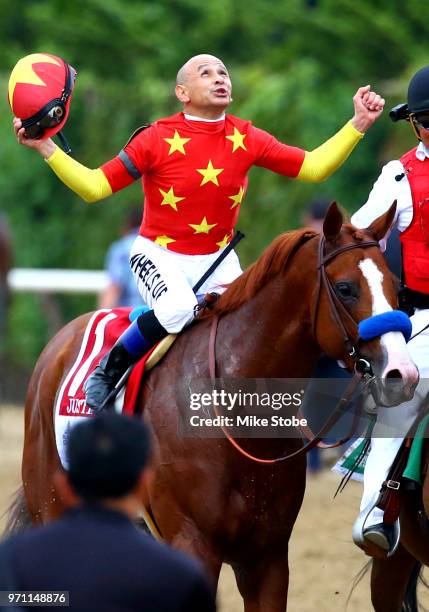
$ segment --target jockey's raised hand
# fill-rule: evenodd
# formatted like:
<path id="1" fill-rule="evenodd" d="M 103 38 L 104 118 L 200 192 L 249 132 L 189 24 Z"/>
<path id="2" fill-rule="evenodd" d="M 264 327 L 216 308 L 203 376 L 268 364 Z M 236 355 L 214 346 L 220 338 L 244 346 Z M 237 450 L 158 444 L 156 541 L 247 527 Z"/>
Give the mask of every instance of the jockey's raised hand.
<path id="1" fill-rule="evenodd" d="M 51 156 L 55 152 L 56 146 L 52 139 L 49 138 L 44 140 L 28 138 L 25 134 L 25 129 L 22 125 L 21 119 L 14 117 L 13 120 L 13 127 L 18 143 L 29 148 L 37 151 L 42 157 L 47 158 Z"/>
<path id="2" fill-rule="evenodd" d="M 371 86 L 367 85 L 359 88 L 353 98 L 355 113 L 351 121 L 354 128 L 363 133 L 367 131 L 379 117 L 383 111 L 385 103 L 385 100 L 378 94 L 371 90 Z"/>

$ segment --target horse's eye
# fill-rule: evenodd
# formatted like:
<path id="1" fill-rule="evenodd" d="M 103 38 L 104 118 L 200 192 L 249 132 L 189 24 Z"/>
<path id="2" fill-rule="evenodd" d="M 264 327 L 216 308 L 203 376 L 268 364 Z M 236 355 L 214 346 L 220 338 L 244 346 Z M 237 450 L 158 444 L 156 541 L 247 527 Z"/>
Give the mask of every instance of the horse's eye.
<path id="1" fill-rule="evenodd" d="M 352 283 L 344 281 L 340 281 L 335 284 L 335 286 L 338 296 L 345 301 L 356 301 L 357 295 Z"/>

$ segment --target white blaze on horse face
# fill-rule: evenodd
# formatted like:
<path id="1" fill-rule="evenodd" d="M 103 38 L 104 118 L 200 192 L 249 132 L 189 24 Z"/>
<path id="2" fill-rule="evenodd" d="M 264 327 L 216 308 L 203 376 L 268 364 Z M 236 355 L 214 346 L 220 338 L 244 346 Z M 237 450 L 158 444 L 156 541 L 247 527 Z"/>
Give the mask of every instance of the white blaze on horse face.
<path id="1" fill-rule="evenodd" d="M 365 257 L 359 264 L 359 268 L 361 269 L 362 273 L 368 284 L 372 299 L 372 316 L 393 310 L 386 298 L 383 291 L 383 275 L 373 260 Z"/>
<path id="2" fill-rule="evenodd" d="M 418 380 L 418 372 L 416 367 L 410 357 L 404 337 L 401 332 L 387 332 L 381 336 L 380 340 L 382 347 L 386 350 L 387 363 L 381 375 L 384 379 L 388 373 L 394 370 L 398 370 L 406 386 L 412 387 Z M 368 284 L 372 299 L 372 316 L 376 315 L 393 310 L 393 309 L 387 300 L 383 290 L 383 274 L 372 259 L 366 257 L 358 264 L 364 277 Z"/>

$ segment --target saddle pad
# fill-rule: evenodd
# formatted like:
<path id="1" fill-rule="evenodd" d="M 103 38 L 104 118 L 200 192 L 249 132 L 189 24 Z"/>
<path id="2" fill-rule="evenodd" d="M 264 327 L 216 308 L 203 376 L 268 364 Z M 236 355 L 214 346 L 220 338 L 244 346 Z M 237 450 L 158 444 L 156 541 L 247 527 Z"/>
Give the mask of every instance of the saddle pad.
<path id="1" fill-rule="evenodd" d="M 87 406 L 83 389 L 84 383 L 102 358 L 111 348 L 121 334 L 130 324 L 129 316 L 132 308 L 119 308 L 117 309 L 107 309 L 96 311 L 92 316 L 86 327 L 79 352 L 75 361 L 66 376 L 59 390 L 55 401 L 54 422 L 57 448 L 62 464 L 66 469 L 65 443 L 72 427 L 83 419 L 94 415 L 93 411 Z M 146 362 L 153 349 L 143 357 L 133 369 L 125 388 L 118 396 L 115 405 L 116 411 L 132 414 L 137 397 Z"/>
<path id="2" fill-rule="evenodd" d="M 347 448 L 343 454 L 332 467 L 331 471 L 345 476 L 353 466 L 356 459 L 360 454 L 365 444 L 365 438 L 358 438 Z M 363 482 L 363 476 L 368 452 L 362 461 L 352 474 L 351 479 L 359 482 Z"/>
<path id="3" fill-rule="evenodd" d="M 426 437 L 426 430 L 429 424 L 429 413 L 421 421 L 414 436 L 406 466 L 402 475 L 403 477 L 422 485 L 422 480 L 421 478 L 423 443 Z M 350 446 L 332 468 L 332 471 L 343 475 L 347 474 L 349 469 L 353 466 L 355 458 L 359 455 L 364 445 L 365 439 L 359 438 Z M 363 474 L 366 462 L 367 454 L 364 459 L 352 475 L 351 478 L 358 481 L 363 481 Z"/>
<path id="4" fill-rule="evenodd" d="M 426 436 L 426 430 L 429 423 L 429 414 L 427 414 L 421 421 L 414 436 L 408 459 L 407 465 L 402 476 L 414 481 L 422 486 L 422 480 L 421 476 L 423 444 Z"/>

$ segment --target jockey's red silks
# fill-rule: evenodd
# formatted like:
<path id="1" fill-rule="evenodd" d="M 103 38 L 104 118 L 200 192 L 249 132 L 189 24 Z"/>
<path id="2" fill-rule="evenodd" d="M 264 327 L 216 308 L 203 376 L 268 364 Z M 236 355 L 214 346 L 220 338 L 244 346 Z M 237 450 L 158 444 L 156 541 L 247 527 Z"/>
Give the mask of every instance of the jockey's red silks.
<path id="1" fill-rule="evenodd" d="M 140 230 L 141 235 L 172 251 L 184 254 L 199 255 L 214 253 L 227 245 L 231 240 L 247 187 L 247 174 L 252 165 L 258 165 L 292 178 L 297 176 L 303 163 L 305 151 L 282 143 L 266 132 L 255 127 L 249 122 L 227 114 L 224 120 L 212 122 L 187 120 L 182 112 L 158 121 L 134 136 L 119 155 L 101 167 L 114 193 L 142 175 L 145 200 L 143 221 Z"/>
<path id="2" fill-rule="evenodd" d="M 67 121 L 76 72 L 62 58 L 46 53 L 34 53 L 20 59 L 13 69 L 9 79 L 8 90 L 8 101 L 14 115 L 24 121 L 34 116 L 52 102 L 58 101 L 60 103 L 69 82 L 69 94 L 63 101 L 62 105 L 64 110 L 59 123 L 52 127 L 45 128 L 41 137 L 43 139 L 53 136 L 60 131 Z"/>
<path id="3" fill-rule="evenodd" d="M 402 245 L 403 266 L 406 286 L 415 291 L 429 294 L 429 159 L 427 158 L 422 162 L 415 157 L 416 147 L 399 158 L 406 172 L 411 191 L 413 204 L 413 220 L 406 230 L 401 233 L 400 238 Z"/>

